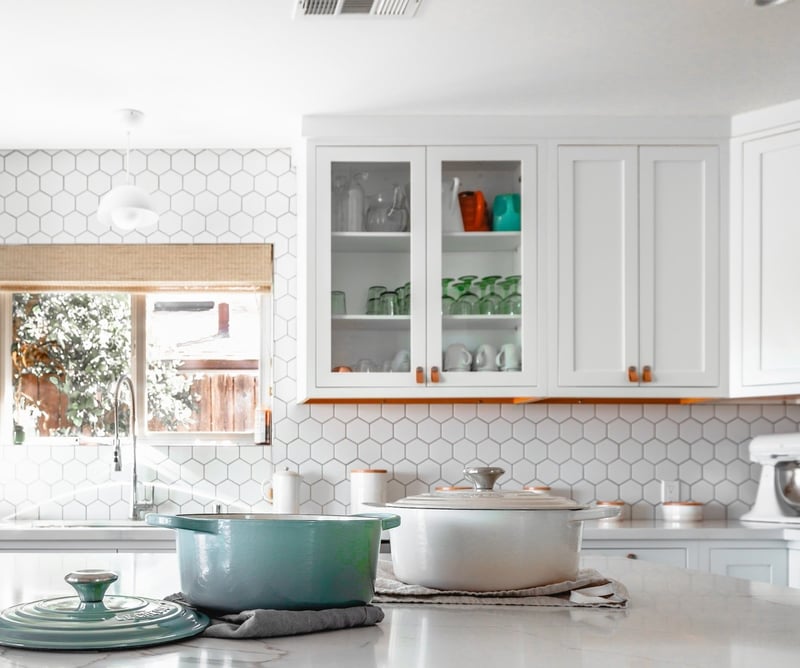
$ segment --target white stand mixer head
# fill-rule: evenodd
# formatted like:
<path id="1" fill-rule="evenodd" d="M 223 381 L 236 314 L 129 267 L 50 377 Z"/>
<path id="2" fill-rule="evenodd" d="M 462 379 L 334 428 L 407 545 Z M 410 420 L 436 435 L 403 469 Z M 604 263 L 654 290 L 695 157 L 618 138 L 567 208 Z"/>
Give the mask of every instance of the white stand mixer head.
<path id="1" fill-rule="evenodd" d="M 748 521 L 800 523 L 800 513 L 787 503 L 784 495 L 780 478 L 776 465 L 800 461 L 800 433 L 760 435 L 752 439 L 749 446 L 750 460 L 762 465 L 756 499 L 750 511 L 742 516 L 741 520 Z"/>

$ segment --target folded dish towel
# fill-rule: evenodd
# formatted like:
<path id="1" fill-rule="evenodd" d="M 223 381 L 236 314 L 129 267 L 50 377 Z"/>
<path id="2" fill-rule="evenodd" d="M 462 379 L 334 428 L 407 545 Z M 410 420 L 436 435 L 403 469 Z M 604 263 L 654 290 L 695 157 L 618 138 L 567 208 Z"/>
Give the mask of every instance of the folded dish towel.
<path id="1" fill-rule="evenodd" d="M 454 590 L 440 590 L 398 581 L 393 571 L 391 560 L 382 557 L 379 562 L 376 583 L 376 594 L 373 601 L 379 603 L 423 603 L 536 606 L 626 608 L 628 600 L 628 591 L 620 582 L 606 578 L 594 569 L 581 570 L 575 580 L 524 589 L 487 592 L 474 592 Z"/>
<path id="2" fill-rule="evenodd" d="M 266 609 L 250 610 L 217 616 L 213 611 L 206 611 L 212 619 L 211 625 L 206 628 L 202 635 L 209 637 L 240 639 L 264 638 L 304 634 L 323 631 L 375 625 L 383 620 L 384 614 L 380 607 L 370 605 L 345 608 L 299 611 Z M 174 594 L 164 598 L 192 607 L 182 594 Z"/>

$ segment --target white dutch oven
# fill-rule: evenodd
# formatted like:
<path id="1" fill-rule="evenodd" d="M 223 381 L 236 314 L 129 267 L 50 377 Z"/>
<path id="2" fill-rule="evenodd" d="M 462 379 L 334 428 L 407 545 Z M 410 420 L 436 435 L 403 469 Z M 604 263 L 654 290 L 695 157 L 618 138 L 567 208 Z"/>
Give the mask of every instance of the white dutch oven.
<path id="1" fill-rule="evenodd" d="M 505 472 L 498 467 L 477 467 L 464 470 L 464 474 L 476 487 L 466 491 L 436 492 L 403 498 L 385 506 L 401 517 L 400 525 L 390 532 L 391 554 L 395 575 L 403 582 L 439 589 L 471 591 L 497 591 L 526 588 L 574 579 L 578 572 L 583 521 L 613 517 L 619 512 L 618 508 L 587 507 L 569 499 L 525 491 L 502 492 L 493 490 L 494 481 Z"/>

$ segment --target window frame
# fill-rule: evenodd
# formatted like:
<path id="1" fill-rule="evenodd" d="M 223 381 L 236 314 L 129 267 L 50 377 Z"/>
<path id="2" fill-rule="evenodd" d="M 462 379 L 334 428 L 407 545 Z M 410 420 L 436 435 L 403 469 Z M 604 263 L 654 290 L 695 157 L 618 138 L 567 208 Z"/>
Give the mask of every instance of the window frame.
<path id="1" fill-rule="evenodd" d="M 254 432 L 148 432 L 147 427 L 146 371 L 147 367 L 147 347 L 146 343 L 147 319 L 147 292 L 118 291 L 129 295 L 131 302 L 131 349 L 130 374 L 134 384 L 137 410 L 135 427 L 137 441 L 143 445 L 158 446 L 230 445 L 235 446 L 254 445 Z M 0 446 L 13 443 L 13 409 L 10 402 L 14 392 L 11 372 L 10 353 L 12 343 L 11 298 L 14 291 L 0 288 L 0 352 L 0 411 Z M 259 372 L 259 405 L 270 406 L 272 397 L 272 361 L 273 301 L 270 291 L 260 293 Z M 23 447 L 78 445 L 79 437 L 37 437 L 27 439 Z M 99 437 L 91 441 L 93 445 L 111 445 L 112 437 Z M 92 292 L 76 286 L 71 286 L 59 291 L 66 292 Z M 197 295 L 202 290 L 187 290 L 186 295 Z M 225 292 L 226 288 L 215 288 L 215 292 Z"/>

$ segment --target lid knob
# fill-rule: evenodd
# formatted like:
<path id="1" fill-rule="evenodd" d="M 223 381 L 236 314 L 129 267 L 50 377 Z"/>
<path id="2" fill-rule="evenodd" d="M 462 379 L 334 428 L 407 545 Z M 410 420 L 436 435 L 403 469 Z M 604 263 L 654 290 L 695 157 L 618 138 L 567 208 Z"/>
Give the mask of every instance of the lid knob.
<path id="1" fill-rule="evenodd" d="M 463 470 L 463 475 L 474 484 L 475 491 L 491 491 L 497 479 L 505 473 L 504 469 L 497 467 L 470 467 Z"/>
<path id="2" fill-rule="evenodd" d="M 81 601 L 85 603 L 97 603 L 101 602 L 106 591 L 110 585 L 119 578 L 116 572 L 98 569 L 86 569 L 68 573 L 63 579 L 75 589 Z"/>

